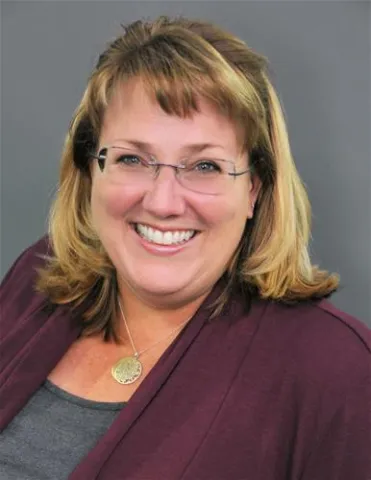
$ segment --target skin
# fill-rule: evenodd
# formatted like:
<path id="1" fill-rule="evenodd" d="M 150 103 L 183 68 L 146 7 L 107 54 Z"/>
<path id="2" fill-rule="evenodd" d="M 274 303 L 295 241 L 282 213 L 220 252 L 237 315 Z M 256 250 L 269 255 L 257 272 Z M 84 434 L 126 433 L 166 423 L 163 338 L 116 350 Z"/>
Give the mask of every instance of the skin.
<path id="1" fill-rule="evenodd" d="M 135 185 L 124 187 L 108 182 L 95 161 L 92 167 L 92 192 L 91 201 L 93 221 L 99 236 L 118 273 L 120 292 L 127 318 L 148 316 L 150 312 L 161 312 L 162 318 L 165 311 L 180 311 L 174 322 L 176 324 L 199 305 L 225 270 L 241 238 L 246 222 L 253 214 L 253 208 L 260 186 L 259 181 L 248 174 L 235 178 L 230 177 L 230 188 L 225 195 L 202 195 L 188 190 L 178 183 L 172 168 L 161 168 L 159 175 L 147 190 Z M 176 163 L 187 154 L 189 145 L 206 143 L 216 145 L 203 151 L 204 156 L 236 161 L 236 171 L 245 170 L 248 166 L 246 153 L 241 152 L 238 132 L 232 122 L 220 114 L 204 100 L 200 100 L 200 111 L 185 119 L 166 114 L 154 100 L 147 95 L 140 81 L 136 80 L 117 88 L 106 111 L 100 138 L 100 147 L 117 143 L 124 144 L 133 140 L 147 143 L 147 150 L 163 163 Z M 154 226 L 162 230 L 198 230 L 197 236 L 175 254 L 168 255 L 158 252 L 150 252 L 144 248 L 132 226 L 133 222 Z"/>
<path id="2" fill-rule="evenodd" d="M 139 351 L 151 347 L 141 358 L 144 373 L 135 383 L 123 386 L 114 381 L 110 373 L 111 367 L 120 358 L 133 355 L 133 351 L 123 321 L 119 318 L 119 335 L 122 339 L 122 343 L 104 342 L 100 335 L 79 338 L 69 349 L 48 377 L 54 384 L 75 395 L 95 401 L 128 401 L 138 388 L 180 330 L 173 331 L 192 316 L 225 270 L 241 238 L 245 224 L 253 215 L 252 203 L 256 200 L 261 183 L 247 174 L 235 179 L 230 178 L 231 187 L 226 195 L 213 196 L 197 194 L 180 186 L 171 168 L 161 168 L 157 179 L 146 190 L 136 185 L 122 187 L 108 180 L 96 162 L 92 162 L 91 170 L 92 182 L 91 202 L 93 221 L 100 238 L 118 273 L 120 297 L 135 346 Z M 148 96 L 138 81 L 123 86 L 116 91 L 106 112 L 99 146 L 114 144 L 118 140 L 139 140 L 148 144 L 147 150 L 163 163 L 177 163 L 184 157 L 190 144 L 206 143 L 216 145 L 203 152 L 205 156 L 236 160 L 236 171 L 246 170 L 247 158 L 241 151 L 238 133 L 233 124 L 204 101 L 200 101 L 200 112 L 186 119 L 168 115 Z M 167 230 L 190 229 L 199 231 L 197 236 L 175 253 L 165 247 L 147 248 L 132 227 L 134 221 Z"/>

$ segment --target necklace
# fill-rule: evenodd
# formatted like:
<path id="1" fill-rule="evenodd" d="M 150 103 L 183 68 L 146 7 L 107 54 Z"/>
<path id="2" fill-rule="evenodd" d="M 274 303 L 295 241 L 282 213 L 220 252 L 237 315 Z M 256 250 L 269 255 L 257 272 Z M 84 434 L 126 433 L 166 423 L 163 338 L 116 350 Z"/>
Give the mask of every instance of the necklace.
<path id="1" fill-rule="evenodd" d="M 118 301 L 119 307 L 130 342 L 134 352 L 132 356 L 123 357 L 118 362 L 114 364 L 111 370 L 111 373 L 114 379 L 119 383 L 125 385 L 133 383 L 141 376 L 143 369 L 142 363 L 140 362 L 139 357 L 170 337 L 184 326 L 192 317 L 189 318 L 178 326 L 167 335 L 149 347 L 140 351 L 137 350 L 133 340 L 124 315 L 120 300 Z"/>

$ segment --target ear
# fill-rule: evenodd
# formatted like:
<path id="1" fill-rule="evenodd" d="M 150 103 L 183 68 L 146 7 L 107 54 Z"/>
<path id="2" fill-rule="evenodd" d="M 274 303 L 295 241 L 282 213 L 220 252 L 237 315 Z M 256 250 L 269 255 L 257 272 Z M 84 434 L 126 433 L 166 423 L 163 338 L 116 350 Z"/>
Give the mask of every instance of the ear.
<path id="1" fill-rule="evenodd" d="M 257 174 L 252 174 L 249 181 L 249 187 L 248 208 L 248 217 L 249 219 L 253 218 L 254 214 L 255 207 L 262 185 L 262 183 L 260 179 Z"/>

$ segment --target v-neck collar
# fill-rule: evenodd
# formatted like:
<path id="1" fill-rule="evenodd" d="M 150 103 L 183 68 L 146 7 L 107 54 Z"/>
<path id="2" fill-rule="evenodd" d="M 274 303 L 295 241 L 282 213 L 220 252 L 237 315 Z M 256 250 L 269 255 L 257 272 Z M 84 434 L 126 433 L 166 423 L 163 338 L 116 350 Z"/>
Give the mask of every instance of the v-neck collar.
<path id="1" fill-rule="evenodd" d="M 115 420 L 112 426 L 100 440 L 94 449 L 92 449 L 84 459 L 76 468 L 69 477 L 69 480 L 80 480 L 87 479 L 91 480 L 97 477 L 101 468 L 108 458 L 112 451 L 121 440 L 164 385 L 174 370 L 210 317 L 211 311 L 210 307 L 215 301 L 220 293 L 220 286 L 218 283 L 201 305 L 189 323 L 165 351 L 131 397 L 126 406 Z"/>
<path id="2" fill-rule="evenodd" d="M 24 406 L 32 395 L 41 385 L 82 331 L 80 316 L 82 312 L 82 307 L 72 310 L 66 306 L 58 306 L 50 316 L 42 307 L 43 303 L 39 303 L 38 308 L 33 308 L 26 312 L 9 338 L 5 338 L 3 348 L 7 350 L 10 359 L 0 375 L 0 431 L 4 429 L 11 420 Z M 166 350 L 130 399 L 130 408 L 126 408 L 122 419 L 128 429 L 135 419 L 151 400 L 169 375 L 209 317 L 209 307 L 216 299 L 221 288 L 217 285 L 203 302 L 190 322 L 176 339 Z M 13 345 L 16 338 L 19 345 L 24 346 L 16 351 Z"/>

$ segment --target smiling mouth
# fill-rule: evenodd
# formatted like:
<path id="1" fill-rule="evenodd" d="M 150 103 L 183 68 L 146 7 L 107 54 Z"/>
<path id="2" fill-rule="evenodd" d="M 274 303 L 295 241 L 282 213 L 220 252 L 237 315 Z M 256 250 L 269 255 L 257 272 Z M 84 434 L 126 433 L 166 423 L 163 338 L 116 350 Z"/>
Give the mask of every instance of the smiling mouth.
<path id="1" fill-rule="evenodd" d="M 175 246 L 181 245 L 186 243 L 197 235 L 198 231 L 194 230 L 184 230 L 164 231 L 158 230 L 147 225 L 138 223 L 131 224 L 132 225 L 137 234 L 142 238 L 147 241 L 154 244 L 166 246 Z"/>

